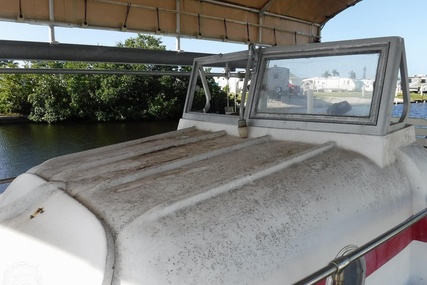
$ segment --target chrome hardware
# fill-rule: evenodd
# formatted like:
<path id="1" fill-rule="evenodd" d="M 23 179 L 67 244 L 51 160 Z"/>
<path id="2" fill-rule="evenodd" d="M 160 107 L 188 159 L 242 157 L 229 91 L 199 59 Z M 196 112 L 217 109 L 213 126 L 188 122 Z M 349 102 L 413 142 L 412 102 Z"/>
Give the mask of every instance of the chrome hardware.
<path id="1" fill-rule="evenodd" d="M 357 245 L 346 245 L 337 255 L 335 260 L 331 263 L 335 265 L 339 270 L 331 276 L 326 279 L 326 285 L 363 285 L 365 281 L 366 273 L 366 264 L 364 256 L 363 256 L 356 260 L 350 262 L 346 255 L 358 249 Z"/>

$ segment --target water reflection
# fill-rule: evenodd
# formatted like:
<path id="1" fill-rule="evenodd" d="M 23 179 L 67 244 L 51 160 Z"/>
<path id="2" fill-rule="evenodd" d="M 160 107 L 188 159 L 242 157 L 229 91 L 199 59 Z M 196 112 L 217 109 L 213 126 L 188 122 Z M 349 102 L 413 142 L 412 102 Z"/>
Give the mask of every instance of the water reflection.
<path id="1" fill-rule="evenodd" d="M 0 125 L 0 179 L 14 177 L 41 163 L 46 160 L 58 156 L 130 140 L 136 139 L 169 131 L 176 130 L 178 122 L 141 122 L 97 123 L 74 123 L 48 124 L 38 124 L 34 123 L 12 124 Z M 0 185 L 0 194 L 6 187 L 6 185 Z"/>

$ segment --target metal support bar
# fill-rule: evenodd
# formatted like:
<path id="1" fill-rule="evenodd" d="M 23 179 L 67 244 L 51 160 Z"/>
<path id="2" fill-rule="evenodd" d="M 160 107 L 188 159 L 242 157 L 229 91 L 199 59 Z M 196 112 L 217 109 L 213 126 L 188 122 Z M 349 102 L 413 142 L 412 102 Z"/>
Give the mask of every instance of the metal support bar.
<path id="1" fill-rule="evenodd" d="M 407 64 L 406 60 L 405 51 L 403 50 L 402 52 L 400 64 L 400 65 L 401 87 L 403 96 L 404 103 L 402 112 L 401 117 L 398 121 L 404 123 L 410 112 L 410 94 L 408 82 L 409 82 L 407 70 Z M 402 49 L 404 49 L 404 47 L 402 44 Z"/>
<path id="2" fill-rule="evenodd" d="M 122 27 L 122 31 L 126 31 L 127 29 L 127 25 L 128 17 L 130 12 L 131 6 L 133 4 L 129 3 L 128 4 L 126 8 L 126 12 L 124 21 Z"/>
<path id="3" fill-rule="evenodd" d="M 82 24 L 82 27 L 86 27 L 88 26 L 87 17 L 87 0 L 84 0 L 84 20 Z"/>
<path id="4" fill-rule="evenodd" d="M 54 69 L 56 68 L 49 69 L 45 68 L 41 69 L 25 68 L 0 68 L 0 74 L 94 74 L 117 75 L 136 75 L 159 76 L 190 76 L 192 72 L 170 71 L 149 71 L 127 70 L 111 70 L 89 69 Z M 242 74 L 235 73 L 231 73 L 227 74 L 223 73 L 205 73 L 205 77 L 224 77 L 228 76 L 234 78 L 240 78 Z"/>
<path id="5" fill-rule="evenodd" d="M 264 9 L 258 9 L 240 5 L 224 2 L 226 1 L 210 0 L 203 0 L 203 2 L 205 2 L 220 6 L 237 9 L 240 10 L 250 12 L 257 14 L 261 13 L 269 16 L 274 17 L 281 19 L 284 19 L 296 22 L 298 22 L 306 24 L 314 24 L 320 26 L 320 24 L 316 24 L 311 22 L 287 16 L 269 12 L 267 11 L 268 7 L 269 4 L 267 3 Z"/>
<path id="6" fill-rule="evenodd" d="M 85 69 L 74 69 L 42 68 L 38 69 L 34 68 L 0 68 L 0 74 L 94 74 L 117 75 L 136 75 L 159 76 L 190 76 L 191 72 L 165 71 L 149 71 L 127 70 L 117 70 Z M 225 74 L 219 73 L 209 73 L 208 76 L 222 76 Z"/>
<path id="7" fill-rule="evenodd" d="M 22 22 L 24 18 L 22 11 L 22 0 L 19 0 L 19 14 L 17 18 L 18 23 L 19 22 Z"/>
<path id="8" fill-rule="evenodd" d="M 161 32 L 160 21 L 160 17 L 159 10 L 158 6 L 156 10 L 157 20 L 157 28 L 156 33 L 160 33 Z"/>
<path id="9" fill-rule="evenodd" d="M 128 48 L 83 45 L 63 44 L 54 44 L 34 42 L 8 41 L 4 40 L 0 42 L 0 59 L 25 60 L 67 61 L 82 62 L 126 63 L 143 64 L 170 65 L 192 66 L 194 59 L 200 57 L 208 56 L 212 54 L 189 52 L 180 52 L 160 50 L 151 50 Z"/>
<path id="10" fill-rule="evenodd" d="M 16 177 L 14 177 L 10 178 L 0 179 L 0 185 L 3 184 L 11 183 Z"/>
<path id="11" fill-rule="evenodd" d="M 206 101 L 205 106 L 203 110 L 205 113 L 209 111 L 210 107 L 210 102 L 212 97 L 209 89 L 209 85 L 206 79 L 206 74 L 203 69 L 203 67 L 200 67 L 199 70 L 200 79 L 201 79 L 206 99 Z"/>
<path id="12" fill-rule="evenodd" d="M 49 0 L 49 22 L 50 20 L 49 29 L 49 33 L 50 43 L 57 43 L 55 39 L 54 20 L 55 22 L 54 15 L 54 2 L 53 0 Z"/>
<path id="13" fill-rule="evenodd" d="M 181 8 L 180 0 L 176 0 L 176 12 L 177 10 L 176 17 L 176 35 L 177 33 L 176 40 L 176 51 L 179 52 L 181 51 L 181 41 L 180 37 L 181 31 L 181 16 L 180 12 Z"/>
<path id="14" fill-rule="evenodd" d="M 352 262 L 362 257 L 377 247 L 395 236 L 427 216 L 427 208 L 424 209 L 403 222 L 381 235 L 346 255 L 333 260 L 326 266 L 307 277 L 296 283 L 293 285 L 307 285 L 314 284 L 342 270 Z"/>
<path id="15" fill-rule="evenodd" d="M 242 93 L 241 102 L 241 106 L 239 112 L 240 121 L 244 119 L 244 110 L 247 88 L 251 74 L 251 70 L 253 66 L 253 59 L 255 51 L 255 46 L 251 43 L 248 47 L 248 57 L 245 75 Z"/>

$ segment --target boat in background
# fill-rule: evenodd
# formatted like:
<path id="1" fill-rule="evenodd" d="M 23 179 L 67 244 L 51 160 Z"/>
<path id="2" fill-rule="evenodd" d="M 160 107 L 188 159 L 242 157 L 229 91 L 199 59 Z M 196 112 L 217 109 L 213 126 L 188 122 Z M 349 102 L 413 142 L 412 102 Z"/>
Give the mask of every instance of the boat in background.
<path id="1" fill-rule="evenodd" d="M 427 151 L 416 142 L 414 127 L 405 123 L 409 108 L 409 91 L 403 38 L 389 37 L 284 47 L 256 48 L 252 45 L 246 51 L 197 58 L 194 63 L 184 112 L 177 131 L 54 158 L 17 177 L 0 197 L 0 227 L 1 245 L 0 276 L 4 276 L 4 284 L 12 284 L 18 278 L 26 278 L 36 284 L 294 284 L 424 284 L 427 274 L 424 268 L 427 258 L 427 177 Z M 332 92 L 301 87 L 301 93 L 283 92 L 289 85 L 289 77 L 312 78 L 334 68 L 346 73 L 360 74 L 366 69 L 366 78 L 375 83 L 371 91 L 360 88 Z M 223 77 L 244 76 L 243 94 L 237 113 L 211 112 L 217 94 L 208 88 L 207 77 L 216 69 L 224 69 Z M 405 106 L 400 118 L 391 118 L 397 77 L 401 78 Z M 289 76 L 268 72 L 273 66 L 286 68 Z"/>

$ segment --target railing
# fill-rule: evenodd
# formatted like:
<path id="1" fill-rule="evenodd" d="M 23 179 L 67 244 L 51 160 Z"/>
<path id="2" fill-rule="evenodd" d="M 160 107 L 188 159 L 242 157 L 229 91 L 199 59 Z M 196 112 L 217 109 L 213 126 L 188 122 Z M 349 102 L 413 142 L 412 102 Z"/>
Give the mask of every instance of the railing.
<path id="1" fill-rule="evenodd" d="M 424 147 L 427 147 L 427 121 L 426 119 L 418 118 L 408 118 L 407 121 L 407 123 L 413 125 L 415 128 L 415 133 L 417 142 Z"/>
<path id="2" fill-rule="evenodd" d="M 400 224 L 381 235 L 362 246 L 344 256 L 339 257 L 333 260 L 326 266 L 307 277 L 296 283 L 293 285 L 307 285 L 314 284 L 328 277 L 341 272 L 352 262 L 362 257 L 377 247 L 395 236 L 411 226 L 422 219 L 427 216 L 427 208 L 426 208 Z"/>
<path id="3" fill-rule="evenodd" d="M 0 185 L 3 184 L 11 183 L 16 177 L 14 177 L 10 178 L 0 179 Z"/>

